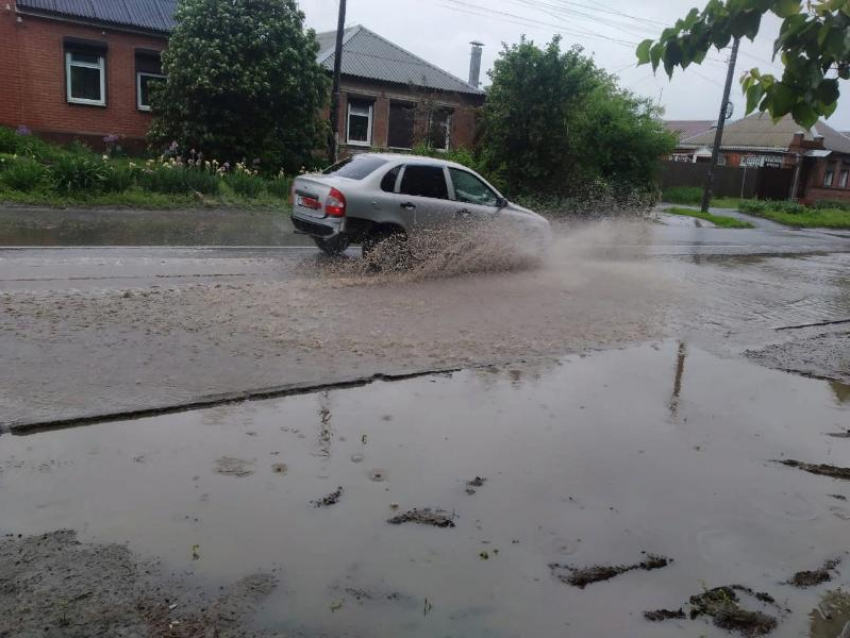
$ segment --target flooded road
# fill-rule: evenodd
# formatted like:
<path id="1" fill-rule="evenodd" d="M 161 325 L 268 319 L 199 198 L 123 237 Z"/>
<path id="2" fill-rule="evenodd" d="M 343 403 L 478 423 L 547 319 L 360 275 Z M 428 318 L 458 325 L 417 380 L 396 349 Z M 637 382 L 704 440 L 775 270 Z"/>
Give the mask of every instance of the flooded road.
<path id="1" fill-rule="evenodd" d="M 647 622 L 643 611 L 679 607 L 708 588 L 736 584 L 772 595 L 779 607 L 764 609 L 780 623 L 772 636 L 808 636 L 809 614 L 825 591 L 850 584 L 846 565 L 839 565 L 828 582 L 806 590 L 786 584 L 795 573 L 847 555 L 850 484 L 774 463 L 785 458 L 850 467 L 850 440 L 827 436 L 850 428 L 850 388 L 711 355 L 687 342 L 661 341 L 642 346 L 523 365 L 500 366 L 124 422 L 115 422 L 30 435 L 0 437 L 0 532 L 26 535 L 70 528 L 86 543 L 124 543 L 139 558 L 157 557 L 165 571 L 181 575 L 183 588 L 214 591 L 253 574 L 273 573 L 278 583 L 259 603 L 246 628 L 311 636 L 545 636 L 549 635 L 728 636 L 704 619 Z M 631 572 L 580 589 L 560 581 L 549 566 L 556 563 L 578 568 L 635 563 L 652 553 L 674 559 L 660 570 Z M 443 511 L 455 527 L 389 524 L 387 520 L 416 507 Z M 337 503 L 323 508 L 312 503 L 342 487 Z M 178 607 L 169 618 L 179 620 L 188 610 Z M 0 625 L 15 621 L 5 612 Z"/>

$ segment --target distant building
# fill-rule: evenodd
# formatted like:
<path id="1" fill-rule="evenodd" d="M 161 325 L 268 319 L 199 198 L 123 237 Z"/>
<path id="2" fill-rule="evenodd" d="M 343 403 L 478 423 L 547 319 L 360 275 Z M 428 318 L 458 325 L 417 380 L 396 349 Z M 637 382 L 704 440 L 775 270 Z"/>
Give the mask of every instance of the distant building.
<path id="1" fill-rule="evenodd" d="M 43 137 L 61 142 L 79 139 L 98 147 L 107 135 L 122 135 L 128 143 L 142 144 L 150 124 L 149 85 L 163 79 L 160 56 L 167 45 L 178 0 L 9 0 L 0 7 L 0 125 L 15 127 L 23 125 Z M 423 140 L 440 149 L 470 145 L 474 137 L 476 108 L 483 103 L 484 95 L 475 77 L 474 85 L 455 77 L 361 26 L 345 30 L 340 128 L 343 146 L 351 151 L 369 147 L 406 149 Z M 319 35 L 320 51 L 317 61 L 330 71 L 334 64 L 333 33 Z M 473 47 L 473 59 L 480 54 L 480 47 Z"/>

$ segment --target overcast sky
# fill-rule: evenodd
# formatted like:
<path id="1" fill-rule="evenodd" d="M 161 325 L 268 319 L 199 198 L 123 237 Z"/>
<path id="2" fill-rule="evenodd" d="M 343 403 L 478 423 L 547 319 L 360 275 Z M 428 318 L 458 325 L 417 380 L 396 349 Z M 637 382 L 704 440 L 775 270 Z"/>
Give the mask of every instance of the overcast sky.
<path id="1" fill-rule="evenodd" d="M 483 62 L 484 72 L 490 69 L 503 43 L 516 43 L 523 34 L 538 44 L 546 44 L 557 32 L 563 36 L 563 47 L 580 44 L 599 66 L 619 76 L 621 86 L 661 102 L 668 119 L 716 119 L 722 95 L 728 51 L 712 51 L 702 65 L 676 72 L 671 81 L 661 70 L 655 77 L 649 66 L 636 67 L 634 51 L 636 44 L 647 37 L 657 37 L 661 30 L 685 15 L 694 4 L 693 0 L 578 0 L 348 0 L 347 26 L 361 24 L 434 64 L 464 79 L 468 77 L 470 41 L 477 40 L 485 44 Z M 745 102 L 737 81 L 742 71 L 755 66 L 779 74 L 780 69 L 771 63 L 772 44 L 779 28 L 779 20 L 771 16 L 764 21 L 759 35 L 754 42 L 743 40 L 732 95 L 735 106 L 734 120 L 744 115 Z M 338 0 L 299 0 L 309 26 L 320 32 L 336 28 Z M 828 123 L 839 130 L 850 131 L 850 83 L 843 82 L 844 97 Z M 486 85 L 490 81 L 481 74 Z M 705 0 L 698 0 L 701 9 Z"/>

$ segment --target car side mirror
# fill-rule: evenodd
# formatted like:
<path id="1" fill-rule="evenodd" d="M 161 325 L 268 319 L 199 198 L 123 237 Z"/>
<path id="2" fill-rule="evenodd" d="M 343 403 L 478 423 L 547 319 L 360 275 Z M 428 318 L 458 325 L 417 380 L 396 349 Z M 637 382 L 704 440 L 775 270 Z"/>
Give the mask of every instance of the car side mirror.
<path id="1" fill-rule="evenodd" d="M 496 201 L 496 206 L 498 210 L 500 210 L 508 206 L 508 200 L 502 197 L 498 197 Z"/>

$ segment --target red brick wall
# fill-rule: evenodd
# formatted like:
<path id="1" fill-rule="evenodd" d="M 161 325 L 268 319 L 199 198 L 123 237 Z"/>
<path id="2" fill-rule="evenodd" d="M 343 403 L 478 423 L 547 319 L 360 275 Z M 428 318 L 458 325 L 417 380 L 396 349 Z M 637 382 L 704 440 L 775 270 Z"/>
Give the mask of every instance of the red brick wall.
<path id="1" fill-rule="evenodd" d="M 17 16 L 3 7 L 0 11 L 0 124 L 11 126 L 26 125 L 34 131 L 56 139 L 82 138 L 96 141 L 107 135 L 115 133 L 132 138 L 143 138 L 150 123 L 150 114 L 136 109 L 135 49 L 163 50 L 166 45 L 166 38 L 141 35 L 26 16 Z M 65 89 L 64 45 L 65 35 L 107 43 L 106 64 L 106 107 L 67 104 Z"/>
<path id="2" fill-rule="evenodd" d="M 821 200 L 850 201 L 850 183 L 844 188 L 838 186 L 841 172 L 845 170 L 850 170 L 850 156 L 834 154 L 828 158 L 820 158 L 809 174 L 804 194 L 804 201 L 811 202 Z M 830 163 L 835 170 L 832 187 L 823 187 L 827 167 Z"/>
<path id="3" fill-rule="evenodd" d="M 425 99 L 436 105 L 447 106 L 452 109 L 451 148 L 472 147 L 475 141 L 476 122 L 478 110 L 483 102 L 483 96 L 444 93 L 424 95 L 415 89 L 408 87 L 376 83 L 344 77 L 341 86 L 341 100 L 338 125 L 339 129 L 341 146 L 345 147 L 347 132 L 347 105 L 349 96 L 373 100 L 372 148 L 386 149 L 389 129 L 389 109 L 391 100 L 400 100 L 420 103 Z M 421 138 L 421 131 L 428 127 L 421 119 L 427 116 L 418 108 L 414 128 L 417 133 L 417 138 Z M 363 147 L 351 146 L 349 150 L 359 150 Z"/>

